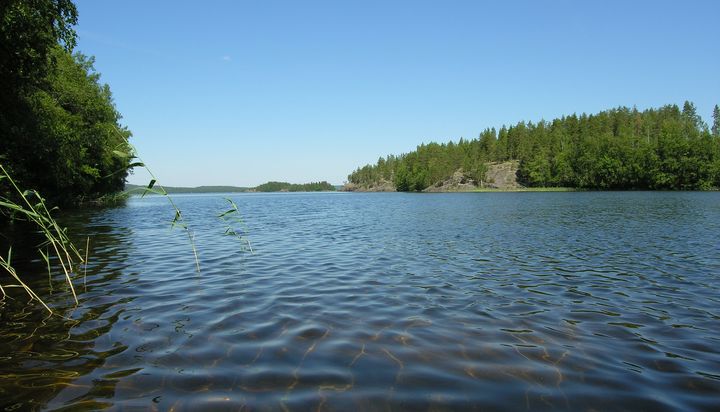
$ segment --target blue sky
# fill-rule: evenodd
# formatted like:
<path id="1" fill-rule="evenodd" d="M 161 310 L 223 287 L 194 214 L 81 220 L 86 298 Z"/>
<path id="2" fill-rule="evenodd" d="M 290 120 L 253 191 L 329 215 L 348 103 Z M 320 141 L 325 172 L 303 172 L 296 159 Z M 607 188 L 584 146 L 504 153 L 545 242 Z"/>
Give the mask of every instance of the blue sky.
<path id="1" fill-rule="evenodd" d="M 408 152 L 423 142 L 474 138 L 485 128 L 582 112 L 591 113 L 622 105 L 641 109 L 692 100 L 707 123 L 711 120 L 712 107 L 720 102 L 720 1 L 292 1 L 114 1 L 79 0 L 78 51 L 96 56 L 96 68 L 111 88 L 124 123 L 134 134 L 132 141 L 140 155 L 163 184 L 171 186 L 223 185 L 252 186 L 271 180 L 302 182 L 325 180 L 340 185 L 357 166 L 375 162 L 379 156 Z M 141 184 L 149 180 L 145 172 L 136 172 L 128 181 Z"/>

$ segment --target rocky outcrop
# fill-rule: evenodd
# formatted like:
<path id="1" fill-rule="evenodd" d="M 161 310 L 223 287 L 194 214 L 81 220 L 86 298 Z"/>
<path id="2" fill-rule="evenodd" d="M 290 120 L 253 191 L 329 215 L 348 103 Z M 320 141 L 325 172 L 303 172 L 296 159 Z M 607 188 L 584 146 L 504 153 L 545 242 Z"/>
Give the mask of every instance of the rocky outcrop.
<path id="1" fill-rule="evenodd" d="M 486 163 L 487 169 L 484 180 L 477 182 L 460 169 L 455 172 L 448 178 L 438 182 L 423 190 L 423 192 L 463 192 L 474 191 L 479 189 L 515 190 L 524 187 L 517 182 L 517 174 L 519 163 L 516 159 L 512 161 Z M 396 190 L 392 182 L 384 180 L 366 185 L 361 185 L 350 183 L 345 184 L 342 189 L 344 191 L 357 192 L 395 192 Z"/>
<path id="2" fill-rule="evenodd" d="M 482 181 L 478 182 L 463 173 L 462 168 L 457 171 L 449 178 L 439 182 L 425 189 L 424 192 L 454 192 L 473 191 L 482 188 L 504 190 L 513 190 L 523 188 L 517 181 L 517 172 L 519 165 L 519 161 L 508 161 L 506 162 L 499 162 L 487 163 L 487 169 L 485 177 Z"/>
<path id="3" fill-rule="evenodd" d="M 519 163 L 516 159 L 511 161 L 487 163 L 488 168 L 485 175 L 485 179 L 481 183 L 480 187 L 493 189 L 508 190 L 519 189 L 524 187 L 517 182 L 517 172 L 519 167 Z"/>
<path id="4" fill-rule="evenodd" d="M 385 180 L 380 180 L 382 181 L 372 183 L 368 185 L 360 185 L 352 183 L 347 183 L 343 186 L 342 191 L 357 192 L 395 192 L 396 190 L 394 185 L 392 182 Z"/>
<path id="5" fill-rule="evenodd" d="M 477 182 L 468 176 L 461 169 L 455 172 L 454 172 L 452 176 L 446 180 L 440 181 L 423 190 L 423 192 L 448 192 L 471 191 L 477 189 Z"/>

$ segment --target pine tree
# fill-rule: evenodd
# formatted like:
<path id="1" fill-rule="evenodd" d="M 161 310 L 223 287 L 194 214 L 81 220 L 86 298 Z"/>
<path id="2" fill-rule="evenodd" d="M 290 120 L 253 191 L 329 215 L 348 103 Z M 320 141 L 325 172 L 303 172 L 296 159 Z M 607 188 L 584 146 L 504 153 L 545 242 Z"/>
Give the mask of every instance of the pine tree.
<path id="1" fill-rule="evenodd" d="M 714 107 L 713 114 L 713 118 L 712 135 L 716 137 L 720 137 L 720 109 L 717 104 Z"/>

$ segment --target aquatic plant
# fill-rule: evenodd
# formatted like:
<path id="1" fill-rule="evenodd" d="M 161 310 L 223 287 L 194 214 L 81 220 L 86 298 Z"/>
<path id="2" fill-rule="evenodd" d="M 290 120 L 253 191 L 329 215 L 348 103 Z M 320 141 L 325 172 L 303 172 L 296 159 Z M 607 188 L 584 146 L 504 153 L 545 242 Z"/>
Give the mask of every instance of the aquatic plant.
<path id="1" fill-rule="evenodd" d="M 180 210 L 172 198 L 160 183 L 158 183 L 158 179 L 146 165 L 139 156 L 135 148 L 120 131 L 116 128 L 117 134 L 123 137 L 125 147 L 129 148 L 129 151 L 114 150 L 113 155 L 124 158 L 136 159 L 139 161 L 130 163 L 127 168 L 141 167 L 145 169 L 151 178 L 150 182 L 144 187 L 139 189 L 142 193 L 141 198 L 148 194 L 154 194 L 164 196 L 174 210 L 174 216 L 171 223 L 171 228 L 178 227 L 185 231 L 188 237 L 191 248 L 195 259 L 196 271 L 200 274 L 200 267 L 198 255 L 194 237 L 194 233 L 187 224 Z"/>
<path id="2" fill-rule="evenodd" d="M 52 214 L 58 207 L 49 208 L 45 199 L 36 190 L 22 190 L 4 166 L 0 163 L 0 181 L 11 191 L 5 196 L 0 196 L 0 213 L 5 214 L 10 220 L 25 221 L 30 223 L 45 240 L 39 247 L 37 251 L 47 267 L 49 285 L 52 291 L 52 262 L 57 261 L 63 273 L 76 305 L 79 303 L 72 276 L 77 274 L 76 269 L 83 265 L 85 272 L 82 283 L 86 286 L 86 273 L 90 241 L 87 237 L 84 257 L 70 239 L 65 228 L 61 228 Z M 156 185 L 157 179 L 142 161 L 130 163 L 128 167 L 144 167 L 153 178 L 144 190 L 142 196 L 148 193 L 162 194 L 166 197 L 176 212 L 170 227 L 178 226 L 187 232 L 195 259 L 196 269 L 200 273 L 199 261 L 193 233 L 185 222 L 181 212 L 172 199 L 160 185 Z M 12 245 L 5 256 L 0 255 L 0 267 L 9 274 L 15 283 L 4 284 L 0 282 L 0 300 L 10 297 L 5 290 L 9 288 L 22 288 L 32 299 L 37 301 L 52 314 L 52 310 L 43 300 L 19 275 L 12 262 Z M 119 157 L 140 158 L 133 152 L 129 153 L 116 150 L 112 152 Z M 114 202 L 124 196 L 114 196 Z"/>
<path id="3" fill-rule="evenodd" d="M 0 211 L 7 213 L 11 219 L 27 221 L 31 223 L 46 240 L 37 251 L 47 264 L 49 277 L 51 274 L 51 256 L 59 263 L 76 304 L 78 301 L 71 275 L 79 265 L 85 263 L 86 261 L 67 235 L 66 229 L 60 227 L 52 214 L 57 208 L 48 208 L 45 199 L 35 190 L 21 190 L 2 164 L 0 164 L 0 181 L 5 181 L 17 196 L 17 201 L 0 195 Z M 18 284 L 0 284 L 0 290 L 3 299 L 7 297 L 5 288 L 19 287 L 23 288 L 31 298 L 37 300 L 52 314 L 52 310 L 48 306 L 19 276 L 12 264 L 12 248 L 8 249 L 7 257 L 0 256 L 0 265 Z M 42 247 L 46 247 L 47 252 L 42 252 Z"/>
<path id="4" fill-rule="evenodd" d="M 247 229 L 241 217 L 237 206 L 229 197 L 224 199 L 230 204 L 231 208 L 228 210 L 218 215 L 221 220 L 227 224 L 226 229 L 223 235 L 236 237 L 242 243 L 242 250 L 245 250 L 245 245 L 252 254 L 253 250 L 249 239 L 244 235 L 247 233 Z M 240 226 L 240 231 L 239 233 L 235 226 Z"/>
<path id="5" fill-rule="evenodd" d="M 47 267 L 49 285 L 52 291 L 52 276 L 53 264 L 56 260 L 61 269 L 76 305 L 79 303 L 72 279 L 80 265 L 84 266 L 83 286 L 87 288 L 86 277 L 87 265 L 91 238 L 87 237 L 83 255 L 70 239 L 65 228 L 61 228 L 51 213 L 59 208 L 55 207 L 49 208 L 45 199 L 36 190 L 22 190 L 4 166 L 0 163 L 0 182 L 12 190 L 7 196 L 0 196 L 0 213 L 7 215 L 12 220 L 20 220 L 30 222 L 45 239 L 37 251 Z M 179 227 L 187 234 L 194 258 L 197 272 L 201 273 L 194 233 L 185 220 L 182 212 L 152 172 L 137 154 L 133 146 L 126 139 L 125 146 L 129 151 L 114 150 L 113 154 L 118 157 L 139 160 L 135 162 L 128 162 L 128 168 L 143 167 L 152 178 L 147 186 L 137 189 L 143 197 L 148 194 L 155 194 L 164 196 L 175 211 L 170 228 Z M 224 235 L 236 237 L 242 244 L 241 250 L 253 253 L 252 245 L 246 236 L 247 231 L 237 206 L 232 200 L 226 198 L 231 208 L 217 216 L 227 224 Z M 36 300 L 52 314 L 52 310 L 42 299 L 20 276 L 13 265 L 12 258 L 12 246 L 5 256 L 0 255 L 0 267 L 11 276 L 15 283 L 4 284 L 0 282 L 0 300 L 8 298 L 6 289 L 15 287 L 24 289 L 31 299 Z M 127 196 L 128 191 L 126 194 L 113 197 L 112 203 Z"/>

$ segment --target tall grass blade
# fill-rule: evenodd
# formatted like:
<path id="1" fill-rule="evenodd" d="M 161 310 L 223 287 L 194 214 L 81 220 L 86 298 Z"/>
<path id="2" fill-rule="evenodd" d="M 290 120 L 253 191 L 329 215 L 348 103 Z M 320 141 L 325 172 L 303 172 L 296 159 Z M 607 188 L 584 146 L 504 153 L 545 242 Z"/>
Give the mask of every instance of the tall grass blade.
<path id="1" fill-rule="evenodd" d="M 83 279 L 84 291 L 87 292 L 87 274 L 88 258 L 90 243 L 90 237 L 87 237 L 86 244 L 85 254 L 85 258 L 83 266 L 84 271 L 83 275 Z"/>
<path id="2" fill-rule="evenodd" d="M 219 214 L 218 218 L 224 221 L 227 226 L 224 234 L 227 235 L 236 237 L 241 242 L 247 246 L 251 254 L 254 253 L 249 239 L 244 235 L 247 231 L 237 206 L 231 199 L 225 198 L 226 201 L 230 203 L 231 209 Z M 234 223 L 243 229 L 243 234 L 238 233 L 233 226 Z"/>
<path id="3" fill-rule="evenodd" d="M 33 224 L 45 238 L 44 243 L 49 251 L 43 254 L 42 250 L 37 250 L 47 265 L 49 282 L 52 291 L 52 274 L 49 249 L 53 251 L 65 276 L 66 281 L 71 291 L 76 304 L 79 304 L 71 276 L 76 261 L 83 262 L 82 256 L 69 238 L 65 229 L 61 228 L 51 214 L 56 208 L 48 209 L 45 199 L 35 190 L 21 190 L 1 163 L 0 165 L 0 179 L 8 181 L 16 193 L 19 203 L 7 198 L 0 197 L 0 209 L 11 212 L 11 217 L 20 218 Z M 0 256 L 0 266 L 5 269 L 32 298 L 38 300 L 48 311 L 52 312 L 42 299 L 28 286 L 21 279 L 12 265 L 12 250 L 10 248 L 7 259 Z"/>
<path id="4" fill-rule="evenodd" d="M 127 155 L 139 160 L 136 162 L 130 163 L 127 168 L 141 167 L 145 169 L 152 179 L 140 197 L 144 197 L 147 193 L 153 193 L 163 195 L 168 201 L 175 211 L 175 215 L 171 227 L 179 226 L 186 232 L 194 257 L 197 274 L 201 272 L 198 254 L 193 233 L 185 222 L 179 209 L 172 198 L 163 187 L 158 182 L 157 178 L 137 154 L 137 152 L 132 145 L 122 133 L 115 127 L 116 132 L 124 141 L 126 145 L 132 151 Z M 159 190 L 156 191 L 156 186 Z"/>

